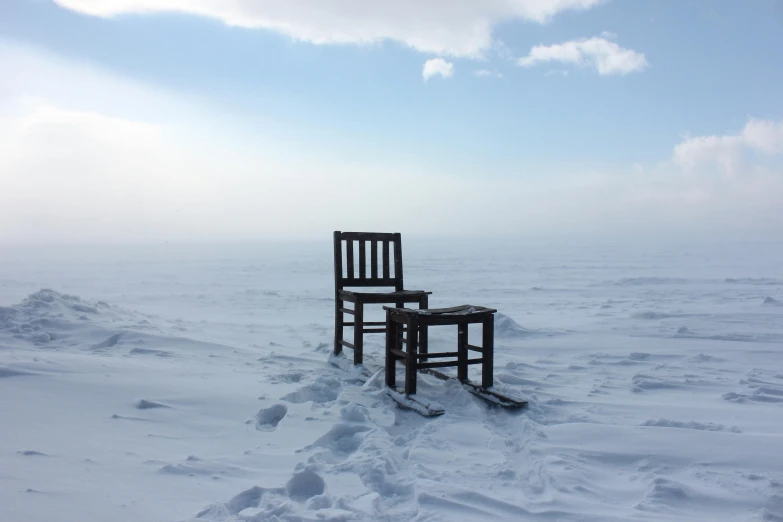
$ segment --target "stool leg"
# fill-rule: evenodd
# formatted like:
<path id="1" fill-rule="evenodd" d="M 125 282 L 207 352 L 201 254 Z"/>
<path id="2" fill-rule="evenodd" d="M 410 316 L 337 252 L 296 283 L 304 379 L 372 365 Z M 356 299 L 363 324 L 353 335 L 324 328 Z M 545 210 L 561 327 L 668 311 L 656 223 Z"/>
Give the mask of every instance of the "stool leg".
<path id="1" fill-rule="evenodd" d="M 364 327 L 363 314 L 363 303 L 358 300 L 355 304 L 354 327 L 354 365 L 358 365 L 363 363 L 363 331 Z"/>
<path id="2" fill-rule="evenodd" d="M 490 314 L 483 320 L 482 345 L 483 349 L 482 366 L 482 387 L 487 388 L 493 386 L 494 343 L 494 315 Z"/>
<path id="3" fill-rule="evenodd" d="M 339 342 L 343 340 L 343 330 L 344 314 L 340 311 L 344 306 L 344 301 L 339 299 L 336 296 L 335 305 L 335 331 L 333 352 L 336 356 L 342 352 L 342 344 Z"/>
<path id="4" fill-rule="evenodd" d="M 412 316 L 408 321 L 407 330 L 405 384 L 405 395 L 411 395 L 416 393 L 417 366 L 418 330 L 418 319 Z"/>
<path id="5" fill-rule="evenodd" d="M 392 349 L 396 349 L 398 336 L 397 331 L 397 323 L 392 320 L 391 312 L 387 310 L 386 321 L 386 340 L 385 375 L 387 388 L 396 388 L 396 356 L 392 353 Z"/>
<path id="6" fill-rule="evenodd" d="M 428 354 L 428 326 L 425 324 L 419 326 L 419 352 L 422 354 Z M 419 309 L 428 309 L 428 297 L 426 295 L 420 298 Z M 429 358 L 425 357 L 420 360 L 425 363 Z"/>
<path id="7" fill-rule="evenodd" d="M 458 323 L 458 379 L 463 382 L 468 380 L 468 366 L 467 362 L 468 358 L 468 351 L 467 347 L 468 341 L 468 323 Z"/>

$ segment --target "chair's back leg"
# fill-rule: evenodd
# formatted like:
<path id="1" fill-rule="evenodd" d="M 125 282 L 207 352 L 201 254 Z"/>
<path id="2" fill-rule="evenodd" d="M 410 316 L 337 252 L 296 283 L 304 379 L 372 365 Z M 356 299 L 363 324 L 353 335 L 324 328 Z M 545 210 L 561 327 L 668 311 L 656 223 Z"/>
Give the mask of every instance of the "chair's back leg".
<path id="1" fill-rule="evenodd" d="M 342 276 L 342 243 L 340 231 L 335 231 L 333 236 L 334 248 L 334 266 L 335 288 L 335 320 L 334 343 L 333 353 L 337 355 L 342 352 L 342 348 L 344 315 L 341 311 L 344 307 L 344 301 L 339 298 L 339 292 L 342 286 L 341 282 Z"/>

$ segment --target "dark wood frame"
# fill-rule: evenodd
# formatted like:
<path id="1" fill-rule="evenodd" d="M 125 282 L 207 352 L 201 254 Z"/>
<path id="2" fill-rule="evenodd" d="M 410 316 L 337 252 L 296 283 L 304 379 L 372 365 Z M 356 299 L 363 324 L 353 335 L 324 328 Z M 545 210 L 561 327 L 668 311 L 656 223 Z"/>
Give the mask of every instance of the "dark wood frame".
<path id="1" fill-rule="evenodd" d="M 385 368 L 386 384 L 389 388 L 396 389 L 396 361 L 401 360 L 405 366 L 405 395 L 416 394 L 416 379 L 418 371 L 446 367 L 457 367 L 457 377 L 460 382 L 469 383 L 468 370 L 469 365 L 482 364 L 482 388 L 489 388 L 493 386 L 494 342 L 494 317 L 495 309 L 466 305 L 456 307 L 423 311 L 412 309 L 385 307 L 387 329 Z M 437 325 L 458 325 L 458 343 L 456 352 L 428 353 L 428 327 Z M 468 329 L 470 324 L 482 324 L 482 347 L 468 344 Z M 483 355 L 479 358 L 469 359 L 469 351 L 479 352 Z M 430 359 L 444 359 L 451 358 L 445 361 L 429 362 Z"/>
<path id="2" fill-rule="evenodd" d="M 387 333 L 386 321 L 370 322 L 364 321 L 364 305 L 393 303 L 401 309 L 407 303 L 418 303 L 420 309 L 427 309 L 430 292 L 404 289 L 401 237 L 401 233 L 335 232 L 334 237 L 335 313 L 335 326 L 334 355 L 340 354 L 344 346 L 354 350 L 354 365 L 363 364 L 364 333 Z M 394 287 L 394 292 L 364 292 L 346 289 L 346 287 L 364 288 L 375 287 Z M 344 339 L 344 326 L 352 326 L 354 330 L 353 344 Z M 359 265 L 357 274 L 354 258 L 354 242 L 358 242 Z M 343 244 L 345 244 L 346 260 L 346 272 L 343 276 Z M 345 314 L 354 315 L 354 321 L 345 322 Z M 367 258 L 368 244 L 370 255 L 369 275 L 367 269 Z M 353 309 L 345 308 L 346 301 L 355 304 Z M 381 270 L 377 270 L 380 256 Z M 392 277 L 392 265 L 394 273 Z"/>

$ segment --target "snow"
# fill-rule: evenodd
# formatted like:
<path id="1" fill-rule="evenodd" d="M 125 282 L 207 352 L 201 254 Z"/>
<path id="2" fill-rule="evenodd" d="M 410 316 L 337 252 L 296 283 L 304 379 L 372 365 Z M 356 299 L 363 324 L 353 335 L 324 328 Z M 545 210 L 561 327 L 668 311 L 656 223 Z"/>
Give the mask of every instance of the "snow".
<path id="1" fill-rule="evenodd" d="M 0 251 L 0 503 L 3 520 L 211 521 L 482 520 L 783 520 L 783 274 L 781 245 L 578 246 L 524 245 L 514 247 L 406 241 L 405 251 L 407 286 L 432 290 L 432 308 L 468 303 L 496 308 L 496 387 L 529 401 L 527 410 L 513 411 L 487 405 L 454 382 L 420 375 L 417 398 L 442 406 L 446 414 L 430 419 L 399 407 L 382 389 L 383 336 L 366 337 L 366 367 L 341 369 L 330 363 L 333 312 L 330 241 L 316 244 L 72 248 L 5 248 Z M 430 329 L 432 350 L 451 351 L 457 339 L 454 327 Z M 471 379 L 480 379 L 480 367 L 471 366 Z M 367 320 L 383 318 L 377 310 Z"/>

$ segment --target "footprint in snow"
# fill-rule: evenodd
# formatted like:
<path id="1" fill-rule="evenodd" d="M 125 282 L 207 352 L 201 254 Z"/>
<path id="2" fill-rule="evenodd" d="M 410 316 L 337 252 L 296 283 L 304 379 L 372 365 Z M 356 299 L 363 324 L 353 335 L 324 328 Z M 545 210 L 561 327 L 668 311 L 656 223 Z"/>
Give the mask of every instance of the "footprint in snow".
<path id="1" fill-rule="evenodd" d="M 256 416 L 256 429 L 259 431 L 274 431 L 282 419 L 287 415 L 288 409 L 284 404 L 277 404 L 259 411 Z"/>

